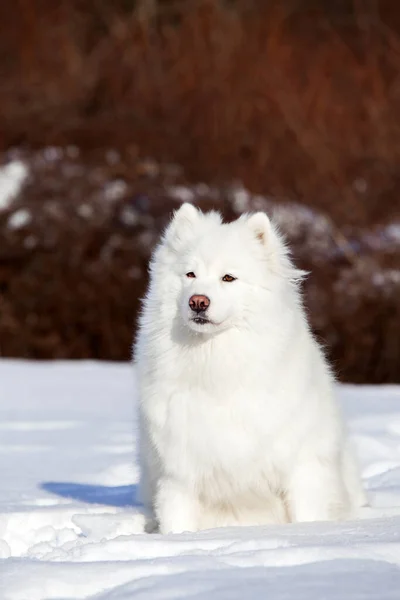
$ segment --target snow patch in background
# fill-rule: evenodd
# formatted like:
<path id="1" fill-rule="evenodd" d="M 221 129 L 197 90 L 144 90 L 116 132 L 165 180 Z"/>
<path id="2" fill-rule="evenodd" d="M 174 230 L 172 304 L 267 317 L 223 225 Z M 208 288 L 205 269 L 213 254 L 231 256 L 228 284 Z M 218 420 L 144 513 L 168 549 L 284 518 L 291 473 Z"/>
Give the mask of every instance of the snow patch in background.
<path id="1" fill-rule="evenodd" d="M 20 160 L 14 160 L 0 167 L 0 210 L 5 210 L 9 208 L 15 198 L 19 193 L 29 174 L 29 171 L 26 165 Z"/>
<path id="2" fill-rule="evenodd" d="M 19 209 L 10 215 L 8 219 L 8 227 L 12 229 L 20 229 L 25 227 L 31 223 L 32 219 L 32 215 L 28 210 L 24 209 Z"/>

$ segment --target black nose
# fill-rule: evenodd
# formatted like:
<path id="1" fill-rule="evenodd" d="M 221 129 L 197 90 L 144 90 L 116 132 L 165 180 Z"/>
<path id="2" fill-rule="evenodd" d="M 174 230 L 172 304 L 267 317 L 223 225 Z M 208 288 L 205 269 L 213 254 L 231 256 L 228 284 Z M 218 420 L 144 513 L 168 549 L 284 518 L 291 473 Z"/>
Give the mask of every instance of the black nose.
<path id="1" fill-rule="evenodd" d="M 210 300 L 207 296 L 201 295 L 193 295 L 189 300 L 189 305 L 192 311 L 199 313 L 203 311 L 207 310 L 210 305 Z"/>

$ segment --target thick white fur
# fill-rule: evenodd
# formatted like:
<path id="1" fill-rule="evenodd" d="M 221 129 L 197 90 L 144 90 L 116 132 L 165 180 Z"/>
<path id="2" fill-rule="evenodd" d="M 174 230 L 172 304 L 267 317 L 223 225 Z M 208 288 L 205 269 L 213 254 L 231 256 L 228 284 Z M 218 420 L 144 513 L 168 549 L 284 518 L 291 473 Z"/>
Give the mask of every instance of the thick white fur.
<path id="1" fill-rule="evenodd" d="M 154 254 L 150 269 L 150 284 L 144 303 L 135 350 L 140 402 L 142 497 L 150 522 L 156 523 L 161 533 L 191 531 L 230 525 L 247 525 L 341 519 L 353 516 L 365 500 L 356 464 L 347 440 L 342 419 L 334 395 L 333 377 L 322 352 L 308 326 L 297 283 L 302 275 L 293 266 L 281 237 L 264 213 L 243 216 L 231 224 L 222 224 L 219 213 L 202 213 L 189 204 L 183 204 L 174 216 Z M 209 317 L 215 324 L 197 325 L 192 322 L 188 301 L 193 293 L 210 297 Z M 237 277 L 233 282 L 222 282 L 225 273 Z M 194 272 L 197 278 L 186 278 L 187 272 Z"/>

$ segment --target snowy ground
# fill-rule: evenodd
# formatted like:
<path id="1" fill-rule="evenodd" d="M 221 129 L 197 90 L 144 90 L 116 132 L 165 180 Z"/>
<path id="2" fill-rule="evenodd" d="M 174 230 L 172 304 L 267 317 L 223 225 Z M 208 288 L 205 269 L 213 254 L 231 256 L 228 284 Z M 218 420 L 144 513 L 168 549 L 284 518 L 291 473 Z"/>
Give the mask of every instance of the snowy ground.
<path id="1" fill-rule="evenodd" d="M 337 524 L 314 524 L 218 530 L 198 534 L 165 537 L 143 534 L 143 519 L 135 500 L 138 472 L 135 462 L 136 431 L 133 396 L 133 374 L 129 366 L 92 363 L 32 363 L 0 361 L 0 558 L 0 600 L 32 600 L 94 598 L 98 600 L 161 600 L 180 598 L 194 600 L 337 600 L 400 600 L 400 387 L 340 387 L 340 396 L 361 457 L 363 472 L 373 508 L 365 510 L 362 521 Z"/>

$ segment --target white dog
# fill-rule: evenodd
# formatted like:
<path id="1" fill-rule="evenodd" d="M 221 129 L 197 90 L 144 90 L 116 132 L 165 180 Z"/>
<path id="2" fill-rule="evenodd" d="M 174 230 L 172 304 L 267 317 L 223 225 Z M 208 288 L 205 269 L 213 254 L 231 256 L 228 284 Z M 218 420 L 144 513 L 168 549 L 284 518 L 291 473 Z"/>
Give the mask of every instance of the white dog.
<path id="1" fill-rule="evenodd" d="M 149 518 L 157 524 L 161 533 L 191 531 L 231 525 L 248 525 L 341 519 L 353 516 L 365 500 L 355 460 L 348 445 L 343 423 L 334 395 L 334 381 L 322 351 L 310 332 L 298 287 L 303 274 L 294 268 L 281 237 L 264 213 L 244 215 L 233 223 L 223 224 L 218 213 L 202 213 L 190 204 L 183 204 L 174 216 L 154 254 L 150 269 L 150 284 L 144 303 L 135 350 L 140 403 L 142 499 Z"/>

